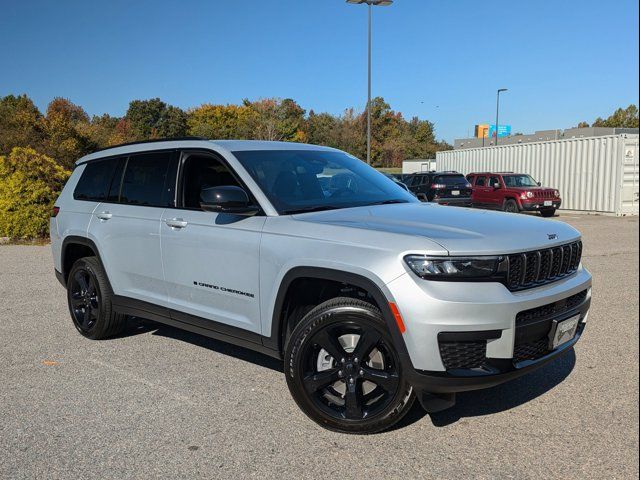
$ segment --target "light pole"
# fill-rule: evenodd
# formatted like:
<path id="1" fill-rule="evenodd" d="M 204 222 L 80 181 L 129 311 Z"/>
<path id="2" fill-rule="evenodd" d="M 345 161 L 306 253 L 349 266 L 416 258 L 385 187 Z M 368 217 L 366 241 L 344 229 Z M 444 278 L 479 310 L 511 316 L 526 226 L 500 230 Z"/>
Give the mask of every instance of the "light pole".
<path id="1" fill-rule="evenodd" d="M 496 147 L 498 145 L 499 123 L 499 109 L 500 93 L 508 91 L 508 89 L 504 88 L 502 88 L 497 90 L 497 97 L 496 116 L 496 120 L 495 131 L 496 139 L 495 143 Z"/>
<path id="2" fill-rule="evenodd" d="M 368 7 L 368 85 L 367 108 L 367 163 L 371 165 L 371 87 L 371 49 L 372 43 L 371 39 L 372 35 L 372 6 L 388 6 L 392 4 L 394 0 L 347 0 L 347 3 L 354 4 L 366 4 Z"/>

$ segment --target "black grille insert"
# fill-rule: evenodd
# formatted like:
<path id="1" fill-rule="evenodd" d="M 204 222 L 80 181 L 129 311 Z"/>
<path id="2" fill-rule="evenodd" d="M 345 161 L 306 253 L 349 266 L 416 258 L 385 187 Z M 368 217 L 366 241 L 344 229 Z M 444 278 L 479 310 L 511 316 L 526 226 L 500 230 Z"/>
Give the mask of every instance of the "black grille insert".
<path id="1" fill-rule="evenodd" d="M 447 370 L 454 369 L 469 369 L 481 367 L 485 361 L 486 355 L 486 340 L 478 341 L 439 342 L 439 346 L 441 358 L 444 365 Z"/>
<path id="2" fill-rule="evenodd" d="M 553 282 L 574 273 L 579 267 L 582 254 L 582 241 L 572 243 L 552 248 L 518 254 L 508 255 L 508 263 L 507 286 L 512 291 L 529 288 Z"/>

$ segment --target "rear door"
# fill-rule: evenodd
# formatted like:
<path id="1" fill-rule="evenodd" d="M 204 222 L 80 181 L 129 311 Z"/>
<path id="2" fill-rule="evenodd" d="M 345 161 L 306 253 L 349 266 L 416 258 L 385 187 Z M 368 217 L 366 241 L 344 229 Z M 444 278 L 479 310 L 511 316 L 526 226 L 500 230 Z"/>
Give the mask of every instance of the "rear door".
<path id="1" fill-rule="evenodd" d="M 96 207 L 89 229 L 89 234 L 99 248 L 103 262 L 114 291 L 116 294 L 166 307 L 167 298 L 162 267 L 160 247 L 160 223 L 164 209 L 173 204 L 175 188 L 176 151 L 158 151 L 131 155 L 120 159 L 118 180 L 110 191 L 108 199 Z"/>

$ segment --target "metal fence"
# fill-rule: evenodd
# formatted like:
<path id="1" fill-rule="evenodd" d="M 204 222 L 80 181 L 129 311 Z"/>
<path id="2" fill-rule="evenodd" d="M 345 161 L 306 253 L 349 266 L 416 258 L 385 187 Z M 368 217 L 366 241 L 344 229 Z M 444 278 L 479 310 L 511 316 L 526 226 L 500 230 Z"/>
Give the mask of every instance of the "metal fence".
<path id="1" fill-rule="evenodd" d="M 437 170 L 455 170 L 465 174 L 473 172 L 490 172 L 510 171 L 530 174 L 545 186 L 557 188 L 561 191 L 564 209 L 592 212 L 613 213 L 619 215 L 638 215 L 638 135 L 618 135 L 581 138 L 482 148 L 465 149 L 437 152 L 436 160 Z"/>

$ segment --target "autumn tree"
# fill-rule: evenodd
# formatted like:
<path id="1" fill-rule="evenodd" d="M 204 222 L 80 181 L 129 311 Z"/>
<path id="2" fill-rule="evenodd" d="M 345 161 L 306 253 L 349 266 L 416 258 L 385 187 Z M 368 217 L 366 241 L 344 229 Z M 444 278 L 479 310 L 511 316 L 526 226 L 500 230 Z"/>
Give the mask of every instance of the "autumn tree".
<path id="1" fill-rule="evenodd" d="M 639 115 L 638 106 L 631 104 L 626 109 L 618 108 L 612 115 L 605 119 L 598 117 L 591 126 L 596 127 L 625 128 L 639 128 Z"/>
<path id="2" fill-rule="evenodd" d="M 21 238 L 42 238 L 48 234 L 49 218 L 53 205 L 70 173 L 50 157 L 40 154 L 31 148 L 15 147 L 8 156 L 0 156 L 0 237 Z"/>
<path id="3" fill-rule="evenodd" d="M 89 138 L 88 133 L 90 120 L 86 112 L 80 107 L 67 99 L 58 97 L 51 101 L 47 108 L 45 120 L 46 142 L 46 153 L 56 159 L 59 164 L 66 168 L 71 168 L 76 160 L 86 154 L 96 149 L 97 145 Z"/>
<path id="4" fill-rule="evenodd" d="M 245 139 L 252 138 L 248 127 L 252 121 L 250 118 L 254 113 L 247 105 L 222 105 L 204 104 L 196 108 L 192 109 L 187 112 L 187 120 L 188 134 L 194 136 L 200 136 L 213 139 Z"/>
<path id="5" fill-rule="evenodd" d="M 25 95 L 13 96 L 15 95 L 9 95 L 4 97 L 0 97 L 0 155 L 8 155 L 13 147 L 26 147 L 41 148 L 46 137 L 44 119 L 41 113 L 31 100 Z"/>

